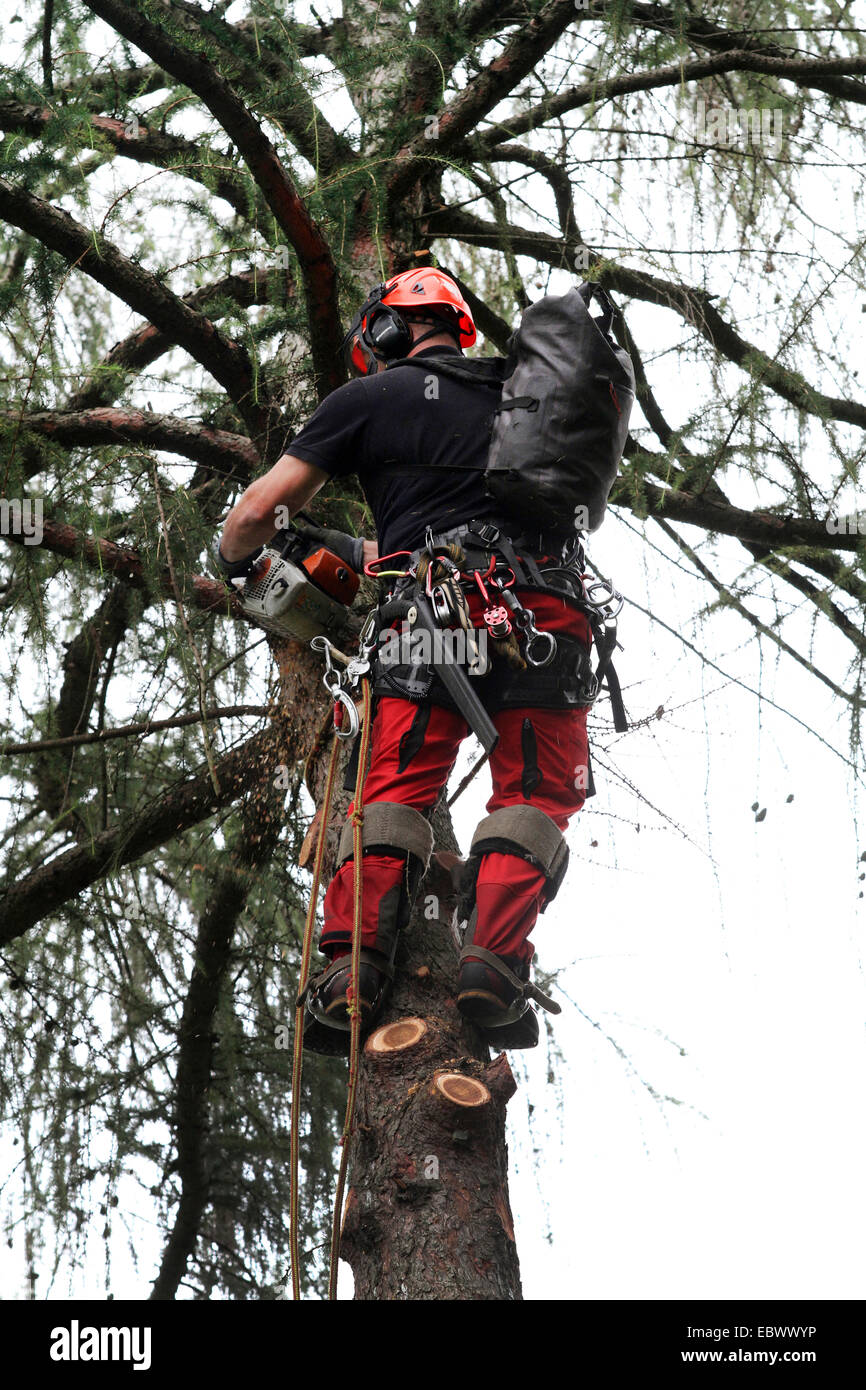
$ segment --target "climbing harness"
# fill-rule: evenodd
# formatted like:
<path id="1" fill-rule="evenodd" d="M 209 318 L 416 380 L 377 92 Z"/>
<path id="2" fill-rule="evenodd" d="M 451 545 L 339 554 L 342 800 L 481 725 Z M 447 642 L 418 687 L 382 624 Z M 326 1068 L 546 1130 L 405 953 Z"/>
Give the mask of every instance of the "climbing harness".
<path id="1" fill-rule="evenodd" d="M 365 566 L 366 575 L 382 580 L 385 591 L 374 618 L 380 634 L 399 620 L 433 638 L 446 627 L 465 635 L 471 681 L 453 661 L 437 660 L 435 640 L 433 661 L 387 669 L 379 659 L 374 666 L 374 694 L 394 693 L 417 702 L 431 696 L 435 674 L 488 753 L 496 746 L 495 730 L 477 693 L 478 677 L 496 679 L 489 660 L 472 662 L 480 644 L 468 610 L 467 594 L 477 592 L 481 597 L 483 631 L 494 654 L 499 653 L 515 674 L 526 670 L 525 682 L 510 681 L 506 704 L 539 703 L 592 706 L 606 683 L 617 733 L 628 728 L 619 682 L 611 661 L 618 644 L 617 619 L 625 600 L 610 582 L 588 575 L 582 537 L 576 533 L 563 545 L 541 535 L 509 535 L 504 522 L 473 521 L 436 536 L 428 527 L 423 548 L 411 553 L 398 552 Z M 585 616 L 592 633 L 599 664 L 593 672 L 586 646 L 570 634 L 548 631 L 538 625 L 535 610 L 526 605 L 526 590 L 557 596 Z M 533 549 L 550 561 L 534 559 Z"/>

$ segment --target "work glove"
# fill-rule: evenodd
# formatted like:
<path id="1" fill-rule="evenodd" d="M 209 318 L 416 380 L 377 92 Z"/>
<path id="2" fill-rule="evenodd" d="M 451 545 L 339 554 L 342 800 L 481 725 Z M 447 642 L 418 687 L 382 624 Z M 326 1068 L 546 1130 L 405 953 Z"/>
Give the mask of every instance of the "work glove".
<path id="1" fill-rule="evenodd" d="M 237 586 L 235 581 L 248 578 L 256 571 L 256 563 L 264 548 L 261 544 L 246 556 L 236 561 L 229 561 L 222 555 L 219 538 L 214 536 L 210 549 L 211 568 L 216 577 L 222 580 L 227 590 L 231 593 L 236 592 Z"/>
<path id="2" fill-rule="evenodd" d="M 335 554 L 356 573 L 363 574 L 364 568 L 364 541 L 362 537 L 355 537 L 334 529 L 324 528 L 305 521 L 300 524 L 294 520 L 293 524 L 300 534 L 309 539 L 318 542 Z"/>

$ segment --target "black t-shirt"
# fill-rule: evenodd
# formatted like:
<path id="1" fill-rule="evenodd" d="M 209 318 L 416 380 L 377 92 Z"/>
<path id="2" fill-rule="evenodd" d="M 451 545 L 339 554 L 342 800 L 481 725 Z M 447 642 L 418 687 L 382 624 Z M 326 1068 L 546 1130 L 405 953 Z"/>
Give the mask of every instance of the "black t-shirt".
<path id="1" fill-rule="evenodd" d="M 374 516 L 380 555 L 422 547 L 428 524 L 436 534 L 474 518 L 493 517 L 496 507 L 486 494 L 483 481 L 497 391 L 481 384 L 464 383 L 434 371 L 405 365 L 391 367 L 375 376 L 355 379 L 328 395 L 286 451 L 334 476 L 356 473 Z M 418 358 L 449 355 L 463 359 L 457 347 L 431 346 L 414 355 Z M 485 371 L 492 359 L 483 359 Z"/>

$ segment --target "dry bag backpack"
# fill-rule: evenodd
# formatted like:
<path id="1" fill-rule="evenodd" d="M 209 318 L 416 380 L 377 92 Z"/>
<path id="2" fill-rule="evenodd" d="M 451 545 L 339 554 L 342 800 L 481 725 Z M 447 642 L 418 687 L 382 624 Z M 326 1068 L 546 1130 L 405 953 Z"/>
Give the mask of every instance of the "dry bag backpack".
<path id="1" fill-rule="evenodd" d="M 600 526 L 623 453 L 636 383 L 631 358 L 610 335 L 614 307 L 600 284 L 586 282 L 560 296 L 547 296 L 525 309 L 520 324 L 508 342 L 508 359 L 438 359 L 430 357 L 403 359 L 392 366 L 409 364 L 502 391 L 495 409 L 485 479 L 487 490 L 505 517 L 563 536 L 578 531 L 594 531 Z M 589 312 L 594 298 L 602 310 L 597 318 Z"/>

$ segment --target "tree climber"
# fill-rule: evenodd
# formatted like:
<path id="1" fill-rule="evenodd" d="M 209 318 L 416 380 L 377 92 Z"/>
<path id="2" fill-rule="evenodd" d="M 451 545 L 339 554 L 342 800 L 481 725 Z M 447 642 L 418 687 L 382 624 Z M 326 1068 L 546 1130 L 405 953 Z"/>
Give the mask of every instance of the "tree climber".
<path id="1" fill-rule="evenodd" d="M 358 377 L 327 396 L 273 468 L 246 490 L 226 520 L 217 556 L 227 578 L 252 574 L 262 545 L 273 535 L 277 506 L 295 516 L 330 478 L 355 472 L 369 501 L 379 540 L 375 543 L 331 531 L 318 534 L 358 572 L 367 564 L 409 573 L 422 560 L 449 575 L 455 626 L 461 607 L 496 654 L 489 670 L 470 680 L 499 735 L 490 757 L 493 790 L 462 873 L 463 910 L 468 918 L 456 985 L 457 1006 L 495 1048 L 535 1046 L 539 1027 L 531 1000 L 551 1004 L 530 982 L 531 930 L 562 881 L 569 855 L 562 832 L 587 795 L 588 763 L 586 720 L 593 684 L 590 663 L 592 630 L 561 540 L 503 517 L 483 486 L 492 412 L 491 371 L 500 390 L 506 359 L 464 359 L 477 334 L 470 310 L 454 280 L 440 269 L 425 268 L 397 275 L 370 293 L 344 344 Z M 397 940 L 432 852 L 430 816 L 468 730 L 467 720 L 440 680 L 435 665 L 388 661 L 382 633 L 373 669 L 374 715 L 370 764 L 364 789 L 362 954 L 360 970 L 361 1024 L 366 1031 L 383 1008 L 393 973 Z M 315 1051 L 345 1054 L 348 1048 L 348 991 L 353 912 L 352 823 L 346 823 L 333 879 L 326 892 L 320 948 L 330 963 L 311 982 L 305 1010 L 305 1043 Z M 522 622 L 523 641 L 536 643 L 536 661 L 523 660 L 512 629 Z"/>

